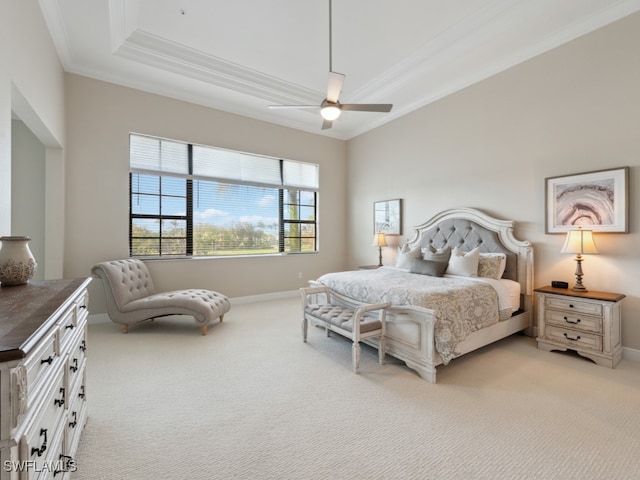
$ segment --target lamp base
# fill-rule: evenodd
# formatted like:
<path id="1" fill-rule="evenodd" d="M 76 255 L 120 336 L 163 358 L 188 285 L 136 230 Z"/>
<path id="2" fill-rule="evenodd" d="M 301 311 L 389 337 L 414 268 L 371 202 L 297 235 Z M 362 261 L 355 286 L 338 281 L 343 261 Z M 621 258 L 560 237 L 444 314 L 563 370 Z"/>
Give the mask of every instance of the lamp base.
<path id="1" fill-rule="evenodd" d="M 576 283 L 571 290 L 579 292 L 587 292 L 587 290 L 582 283 L 583 272 L 581 264 L 582 264 L 582 258 L 579 253 L 576 258 L 576 270 L 575 274 L 576 278 Z"/>

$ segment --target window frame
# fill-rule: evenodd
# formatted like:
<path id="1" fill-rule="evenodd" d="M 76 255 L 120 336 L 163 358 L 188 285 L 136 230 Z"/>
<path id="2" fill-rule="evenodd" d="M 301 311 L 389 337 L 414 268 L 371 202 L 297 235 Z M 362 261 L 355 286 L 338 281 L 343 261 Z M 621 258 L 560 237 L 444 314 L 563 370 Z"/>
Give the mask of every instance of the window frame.
<path id="1" fill-rule="evenodd" d="M 134 258 L 157 259 L 184 258 L 225 258 L 272 255 L 311 254 L 318 253 L 318 204 L 319 182 L 319 165 L 306 162 L 295 161 L 263 156 L 199 145 L 198 148 L 217 150 L 233 155 L 252 156 L 261 159 L 267 159 L 279 162 L 280 184 L 260 184 L 253 181 L 248 182 L 236 179 L 223 181 L 218 178 L 194 175 L 194 148 L 195 144 L 145 135 L 130 133 L 130 139 L 134 136 L 160 141 L 187 144 L 188 175 L 145 168 L 135 168 L 132 164 L 132 147 L 130 147 L 129 194 L 129 257 Z M 230 184 L 236 184 L 251 187 L 265 187 L 278 189 L 278 232 L 277 251 L 266 253 L 253 253 L 247 252 L 232 254 L 215 254 L 197 255 L 194 251 L 195 232 L 194 217 L 194 180 Z M 140 196 L 141 192 L 134 192 L 134 175 L 154 176 L 158 178 L 158 212 L 153 214 L 143 213 L 134 213 L 133 202 L 135 194 Z M 185 188 L 186 215 L 166 215 L 162 213 L 162 178 L 182 179 L 186 182 Z M 176 254 L 163 252 L 163 241 L 176 237 L 167 237 L 162 235 L 162 225 L 165 220 L 177 220 L 186 222 L 185 237 L 179 237 L 185 241 L 185 251 Z M 284 170 L 285 162 L 289 162 L 288 167 L 298 167 L 302 170 L 314 167 L 316 188 L 291 185 L 286 185 Z M 134 237 L 134 224 L 136 219 L 154 220 L 159 222 L 158 237 Z M 136 239 L 157 239 L 157 254 L 136 254 L 134 244 Z M 313 219 L 309 220 L 299 218 L 302 207 L 313 210 Z M 298 200 L 296 204 L 285 203 L 289 199 L 287 191 L 297 191 Z M 288 218 L 284 209 L 293 207 L 298 211 L 298 218 Z M 303 204 L 302 196 L 311 194 L 312 204 Z M 291 250 L 291 239 L 297 239 L 299 250 Z M 313 231 L 313 236 L 304 236 L 305 226 L 309 226 Z M 298 235 L 286 235 L 294 226 L 299 227 Z M 311 249 L 303 250 L 306 241 L 307 245 L 311 244 Z"/>

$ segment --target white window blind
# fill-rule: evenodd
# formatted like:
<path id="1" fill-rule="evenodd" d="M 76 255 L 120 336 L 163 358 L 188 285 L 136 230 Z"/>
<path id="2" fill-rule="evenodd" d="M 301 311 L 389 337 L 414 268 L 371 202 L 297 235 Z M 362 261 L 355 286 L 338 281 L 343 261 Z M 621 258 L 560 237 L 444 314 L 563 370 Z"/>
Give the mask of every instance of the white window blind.
<path id="1" fill-rule="evenodd" d="M 319 185 L 318 176 L 318 165 L 293 161 L 285 160 L 283 163 L 283 185 L 290 187 L 296 187 L 308 189 L 317 190 Z"/>
<path id="2" fill-rule="evenodd" d="M 130 135 L 130 166 L 133 171 L 137 171 L 158 172 L 185 175 L 189 175 L 188 154 L 188 145 L 184 143 L 149 137 L 136 135 Z"/>
<path id="3" fill-rule="evenodd" d="M 193 145 L 193 173 L 194 177 L 228 181 L 236 181 L 246 184 L 265 185 L 270 186 L 281 185 L 281 180 L 279 160 L 227 150 Z"/>

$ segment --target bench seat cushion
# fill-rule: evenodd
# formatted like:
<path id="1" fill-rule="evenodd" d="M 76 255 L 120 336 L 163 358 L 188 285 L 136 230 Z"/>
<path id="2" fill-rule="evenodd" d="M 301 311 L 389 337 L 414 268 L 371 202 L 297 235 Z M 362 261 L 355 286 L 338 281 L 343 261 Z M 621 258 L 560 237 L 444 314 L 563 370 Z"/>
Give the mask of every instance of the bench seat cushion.
<path id="1" fill-rule="evenodd" d="M 305 313 L 325 322 L 326 322 L 350 332 L 353 332 L 353 319 L 355 312 L 351 309 L 340 306 L 329 304 L 309 304 L 305 309 Z M 382 329 L 380 320 L 367 316 L 362 316 L 360 324 L 360 332 L 364 333 Z"/>

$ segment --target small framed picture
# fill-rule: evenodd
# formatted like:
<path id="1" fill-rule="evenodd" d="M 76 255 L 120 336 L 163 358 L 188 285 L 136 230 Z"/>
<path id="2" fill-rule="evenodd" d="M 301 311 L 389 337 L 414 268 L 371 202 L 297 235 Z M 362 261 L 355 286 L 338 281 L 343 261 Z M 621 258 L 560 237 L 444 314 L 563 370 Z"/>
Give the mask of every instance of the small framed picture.
<path id="1" fill-rule="evenodd" d="M 395 200 L 390 200 L 374 202 L 374 233 L 383 233 L 391 235 L 401 235 L 401 199 L 393 199 Z"/>
<path id="2" fill-rule="evenodd" d="M 546 212 L 546 233 L 561 233 L 576 229 L 580 227 L 597 232 L 628 232 L 628 175 L 629 167 L 589 172 L 566 176 L 546 178 L 545 190 Z"/>

